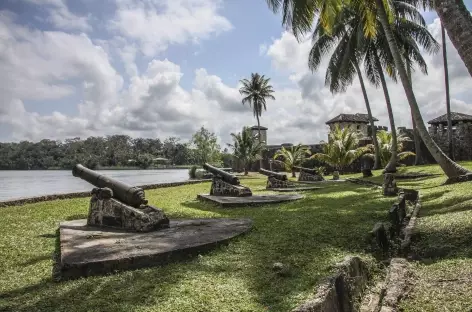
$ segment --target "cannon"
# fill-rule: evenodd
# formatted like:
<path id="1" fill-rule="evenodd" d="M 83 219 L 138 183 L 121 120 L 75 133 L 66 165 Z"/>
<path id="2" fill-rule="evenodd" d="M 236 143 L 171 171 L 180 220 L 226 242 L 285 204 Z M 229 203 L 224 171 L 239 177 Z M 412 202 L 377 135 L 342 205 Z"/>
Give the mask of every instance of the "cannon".
<path id="1" fill-rule="evenodd" d="M 145 195 L 143 189 L 133 186 L 131 186 L 125 183 L 100 174 L 79 164 L 74 167 L 72 172 L 73 176 L 78 177 L 99 188 L 103 188 L 107 187 L 113 191 L 113 197 L 114 197 L 123 203 L 133 207 L 138 208 L 142 205 L 147 205 L 148 201 L 145 199 Z"/>
<path id="2" fill-rule="evenodd" d="M 234 185 L 240 185 L 240 182 L 238 178 L 230 173 L 222 169 L 226 169 L 224 168 L 219 168 L 212 166 L 207 163 L 205 163 L 202 168 L 211 173 L 225 182 Z"/>
<path id="3" fill-rule="evenodd" d="M 277 179 L 282 181 L 286 181 L 288 180 L 287 175 L 283 173 L 279 173 L 277 172 L 271 171 L 264 169 L 260 168 L 262 169 L 259 169 L 259 173 L 260 173 L 266 176 L 271 177 L 271 176 L 276 178 Z"/>
<path id="4" fill-rule="evenodd" d="M 324 176 L 319 175 L 315 169 L 306 168 L 302 167 L 293 167 L 300 170 L 300 172 L 298 180 L 300 182 L 307 182 L 322 181 L 326 180 L 322 177 Z"/>
<path id="5" fill-rule="evenodd" d="M 129 185 L 125 183 L 101 174 L 85 167 L 78 163 L 72 170 L 73 177 L 78 177 L 86 181 L 95 186 L 92 191 L 87 222 L 88 225 L 111 227 L 138 232 L 146 232 L 168 227 L 169 225 L 169 220 L 161 209 L 148 205 L 143 188 Z"/>
<path id="6" fill-rule="evenodd" d="M 283 173 L 279 173 L 263 169 L 259 169 L 259 173 L 260 173 L 268 177 L 266 187 L 268 189 L 277 189 L 292 188 L 297 186 L 297 185 L 290 181 L 288 179 L 287 175 Z"/>
<path id="7" fill-rule="evenodd" d="M 213 174 L 212 183 L 211 188 L 210 195 L 220 196 L 241 197 L 252 196 L 251 190 L 247 187 L 240 185 L 240 182 L 238 178 L 230 173 L 205 163 L 203 167 L 205 170 Z"/>

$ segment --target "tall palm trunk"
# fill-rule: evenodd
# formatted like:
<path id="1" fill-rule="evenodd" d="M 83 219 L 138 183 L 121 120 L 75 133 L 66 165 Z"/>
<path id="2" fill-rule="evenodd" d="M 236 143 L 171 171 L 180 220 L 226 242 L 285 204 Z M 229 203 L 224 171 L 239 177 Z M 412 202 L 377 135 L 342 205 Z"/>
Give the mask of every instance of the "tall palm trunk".
<path id="1" fill-rule="evenodd" d="M 452 123 L 450 104 L 449 82 L 448 73 L 447 53 L 446 44 L 446 38 L 445 29 L 441 23 L 442 45 L 443 56 L 444 72 L 445 85 L 446 97 L 447 118 L 448 126 L 448 145 L 449 157 L 454 160 L 453 138 Z"/>
<path id="2" fill-rule="evenodd" d="M 415 96 L 407 75 L 405 68 L 402 62 L 401 56 L 390 26 L 385 9 L 383 5 L 383 0 L 375 0 L 378 8 L 379 19 L 383 28 L 398 71 L 403 86 L 405 91 L 408 102 L 412 111 L 415 122 L 419 133 L 423 141 L 431 154 L 448 177 L 454 177 L 471 172 L 451 160 L 438 146 L 430 136 L 424 124 Z M 470 31 L 472 28 L 466 29 L 465 32 Z M 439 0 L 441 3 L 443 0 Z"/>
<path id="3" fill-rule="evenodd" d="M 373 169 L 379 169 L 381 165 L 380 154 L 380 150 L 379 145 L 376 134 L 376 130 L 373 119 L 371 111 L 370 104 L 367 94 L 361 71 L 357 62 L 354 62 L 354 65 L 358 74 L 362 92 L 364 97 L 366 107 L 370 124 L 371 128 L 371 133 L 373 141 L 375 154 L 375 159 Z"/>
<path id="4" fill-rule="evenodd" d="M 415 160 L 414 165 L 419 165 L 422 163 L 421 152 L 421 144 L 420 139 L 416 125 L 415 120 L 414 122 L 413 112 L 411 111 L 412 124 L 414 140 L 415 150 Z M 406 68 L 409 81 L 412 86 L 411 71 L 411 67 L 409 63 L 407 61 L 406 66 Z"/>
<path id="5" fill-rule="evenodd" d="M 458 53 L 472 77 L 472 16 L 462 0 L 435 0 L 434 2 L 436 11 L 441 21 L 441 23 L 447 31 L 448 35 L 458 52 Z"/>
<path id="6" fill-rule="evenodd" d="M 258 128 L 258 139 L 259 143 L 263 144 L 262 143 L 262 139 L 261 135 L 260 122 L 258 113 L 256 113 L 256 116 Z M 261 158 L 259 162 L 259 164 L 261 169 L 263 168 L 262 151 L 261 152 Z"/>
<path id="7" fill-rule="evenodd" d="M 391 152 L 391 157 L 389 161 L 384 170 L 384 171 L 388 173 L 392 173 L 396 172 L 397 156 L 398 151 L 396 130 L 392 108 L 388 90 L 385 78 L 381 64 L 378 56 L 377 51 L 374 51 L 375 59 L 375 63 L 380 77 L 381 83 L 383 90 L 387 108 L 390 124 L 392 137 Z"/>

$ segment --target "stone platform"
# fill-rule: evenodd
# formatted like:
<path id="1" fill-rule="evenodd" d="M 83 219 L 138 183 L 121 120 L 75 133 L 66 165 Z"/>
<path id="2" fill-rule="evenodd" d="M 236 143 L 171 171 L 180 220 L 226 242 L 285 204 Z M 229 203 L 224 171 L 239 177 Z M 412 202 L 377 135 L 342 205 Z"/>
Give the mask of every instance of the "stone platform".
<path id="1" fill-rule="evenodd" d="M 315 186 L 295 186 L 297 187 L 281 188 L 267 188 L 267 190 L 278 192 L 286 192 L 303 191 L 307 191 L 321 189 L 321 187 Z"/>
<path id="2" fill-rule="evenodd" d="M 196 254 L 206 251 L 226 242 L 231 239 L 250 230 L 252 226 L 252 219 L 229 219 L 218 218 L 214 219 L 171 219 L 169 228 L 145 233 L 128 232 L 122 230 L 88 226 L 85 219 L 62 222 L 60 226 L 60 256 L 53 271 L 53 277 L 57 280 L 64 280 L 95 275 L 101 275 L 114 272 L 160 265 L 173 261 L 184 259 Z"/>
<path id="3" fill-rule="evenodd" d="M 303 185 L 304 184 L 311 184 L 320 185 L 330 183 L 344 182 L 347 180 L 343 179 L 335 180 L 329 179 L 325 179 L 327 180 L 319 181 L 298 181 L 295 183 Z"/>
<path id="4" fill-rule="evenodd" d="M 291 194 L 269 195 L 255 195 L 247 197 L 238 197 L 218 196 L 214 196 L 207 194 L 199 194 L 198 199 L 206 200 L 217 204 L 224 208 L 229 207 L 246 206 L 250 206 L 279 203 L 297 200 L 303 198 L 304 196 L 297 194 Z"/>

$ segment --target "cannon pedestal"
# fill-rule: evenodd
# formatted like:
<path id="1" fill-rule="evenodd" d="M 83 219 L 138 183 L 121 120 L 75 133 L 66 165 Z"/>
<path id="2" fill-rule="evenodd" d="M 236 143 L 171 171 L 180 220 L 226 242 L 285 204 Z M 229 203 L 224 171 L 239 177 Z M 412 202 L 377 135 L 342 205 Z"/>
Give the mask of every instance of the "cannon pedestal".
<path id="1" fill-rule="evenodd" d="M 307 172 L 301 169 L 298 180 L 300 182 L 307 182 L 320 181 L 324 181 L 324 178 L 321 176 L 317 174 L 312 174 Z"/>
<path id="2" fill-rule="evenodd" d="M 210 195 L 217 196 L 241 197 L 245 197 L 252 196 L 252 191 L 247 187 L 240 185 L 233 185 L 224 181 L 218 177 L 214 177 L 212 181 L 211 189 L 210 191 Z"/>
<path id="3" fill-rule="evenodd" d="M 128 231 L 139 232 L 149 232 L 169 227 L 169 220 L 162 210 L 148 205 L 142 205 L 138 208 L 132 207 L 121 202 L 113 198 L 113 193 L 111 189 L 107 188 L 94 188 L 92 191 L 92 197 L 90 201 L 89 212 L 87 221 L 87 225 L 95 226 L 116 228 Z"/>
<path id="4" fill-rule="evenodd" d="M 276 189 L 293 188 L 300 185 L 298 185 L 288 180 L 280 180 L 273 176 L 269 176 L 267 180 L 266 188 L 269 189 Z"/>

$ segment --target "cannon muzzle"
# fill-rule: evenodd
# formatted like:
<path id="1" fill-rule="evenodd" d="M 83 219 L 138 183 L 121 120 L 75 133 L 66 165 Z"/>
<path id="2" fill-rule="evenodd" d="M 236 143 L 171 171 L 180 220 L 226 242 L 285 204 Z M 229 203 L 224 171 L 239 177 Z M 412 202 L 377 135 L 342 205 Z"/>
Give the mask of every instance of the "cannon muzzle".
<path id="1" fill-rule="evenodd" d="M 113 192 L 113 197 L 127 205 L 138 208 L 142 205 L 147 205 L 148 201 L 145 199 L 145 195 L 144 190 L 138 187 L 132 186 L 125 183 L 98 173 L 81 165 L 82 164 L 77 164 L 72 171 L 73 176 L 78 177 L 84 180 L 97 187 L 102 188 L 106 187 L 111 189 Z"/>

